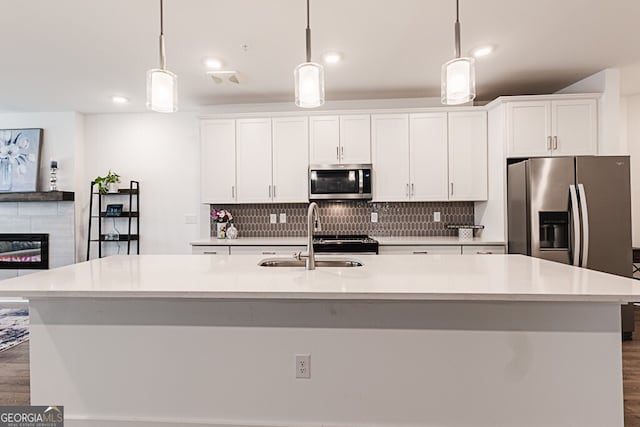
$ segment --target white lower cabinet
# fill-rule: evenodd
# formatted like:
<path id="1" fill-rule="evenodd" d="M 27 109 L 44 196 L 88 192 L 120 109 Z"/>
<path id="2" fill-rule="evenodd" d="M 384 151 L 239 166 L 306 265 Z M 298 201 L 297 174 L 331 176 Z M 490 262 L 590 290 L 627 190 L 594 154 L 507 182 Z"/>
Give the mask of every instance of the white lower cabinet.
<path id="1" fill-rule="evenodd" d="M 379 254 L 384 255 L 386 254 L 403 255 L 461 255 L 461 247 L 457 245 L 440 246 L 430 245 L 396 245 L 392 246 L 388 245 L 379 245 Z"/>
<path id="2" fill-rule="evenodd" d="M 193 245 L 192 248 L 192 254 L 201 255 L 230 255 L 230 250 L 229 246 L 217 245 Z"/>
<path id="3" fill-rule="evenodd" d="M 293 255 L 294 253 L 306 251 L 306 246 L 230 246 L 230 252 L 233 256 L 235 254 L 266 255 L 279 255 Z"/>
<path id="4" fill-rule="evenodd" d="M 505 247 L 501 245 L 492 245 L 474 246 L 468 245 L 470 246 L 462 246 L 462 254 L 467 255 L 474 254 L 472 255 L 481 254 L 505 254 Z"/>

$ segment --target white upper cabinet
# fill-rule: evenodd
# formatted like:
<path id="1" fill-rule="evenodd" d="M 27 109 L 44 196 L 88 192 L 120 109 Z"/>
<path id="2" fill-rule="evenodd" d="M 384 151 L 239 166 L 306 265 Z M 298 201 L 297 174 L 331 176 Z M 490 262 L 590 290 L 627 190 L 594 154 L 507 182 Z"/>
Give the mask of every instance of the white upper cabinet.
<path id="1" fill-rule="evenodd" d="M 486 112 L 482 111 L 447 113 L 384 114 L 371 116 L 372 131 L 373 197 L 375 201 L 436 201 L 457 200 L 474 201 L 487 199 L 487 127 Z"/>
<path id="2" fill-rule="evenodd" d="M 243 203 L 258 203 L 271 201 L 272 195 L 272 158 L 271 135 L 271 118 L 264 119 L 242 119 L 236 120 L 236 130 L 237 134 L 236 145 L 237 183 L 237 201 Z"/>
<path id="3" fill-rule="evenodd" d="M 488 189 L 487 176 L 487 117 L 485 111 L 474 111 L 472 112 L 456 112 L 448 113 L 448 142 L 449 164 L 449 200 L 456 201 L 476 201 L 487 200 Z"/>
<path id="4" fill-rule="evenodd" d="M 530 102 L 517 102 L 509 103 L 507 107 L 508 139 L 508 151 L 511 157 L 546 156 L 551 155 L 551 106 L 549 102 L 532 101 Z"/>
<path id="5" fill-rule="evenodd" d="M 592 99 L 585 100 L 560 100 L 551 102 L 552 131 L 553 141 L 552 140 L 553 155 L 591 155 L 597 153 L 597 107 L 596 100 Z"/>
<path id="6" fill-rule="evenodd" d="M 373 200 L 388 201 L 407 201 L 410 197 L 409 150 L 409 114 L 382 114 L 371 116 L 372 139 L 373 187 Z"/>
<path id="7" fill-rule="evenodd" d="M 236 143 L 235 120 L 202 120 L 201 126 L 201 203 L 235 203 L 236 169 L 235 156 Z"/>
<path id="8" fill-rule="evenodd" d="M 309 144 L 310 146 L 310 164 L 332 164 L 339 163 L 340 153 L 340 125 L 339 116 L 313 116 L 309 118 L 310 136 Z"/>
<path id="9" fill-rule="evenodd" d="M 566 100 L 541 100 L 508 102 L 506 106 L 507 110 L 507 144 L 509 157 L 553 156 L 566 155 L 588 155 L 597 154 L 597 104 L 595 99 L 568 99 Z"/>
<path id="10" fill-rule="evenodd" d="M 410 186 L 410 199 L 416 201 L 438 201 L 447 200 L 448 194 L 448 186 L 447 113 L 428 113 L 410 114 L 409 118 Z"/>
<path id="11" fill-rule="evenodd" d="M 273 176 L 272 199 L 277 202 L 308 202 L 308 117 L 291 117 L 289 118 L 273 118 L 272 123 L 273 165 Z"/>
<path id="12" fill-rule="evenodd" d="M 340 116 L 340 163 L 351 164 L 371 163 L 371 131 L 370 116 L 368 115 L 350 115 Z"/>
<path id="13" fill-rule="evenodd" d="M 310 151 L 310 164 L 371 163 L 370 115 L 346 115 L 344 116 L 313 116 L 309 118 L 310 135 L 309 139 Z"/>

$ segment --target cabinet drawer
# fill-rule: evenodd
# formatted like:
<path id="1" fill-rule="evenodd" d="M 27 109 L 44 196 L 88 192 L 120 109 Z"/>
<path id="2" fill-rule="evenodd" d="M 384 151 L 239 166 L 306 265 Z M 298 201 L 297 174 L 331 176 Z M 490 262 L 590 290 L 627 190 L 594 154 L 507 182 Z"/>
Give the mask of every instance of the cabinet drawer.
<path id="1" fill-rule="evenodd" d="M 457 255 L 461 255 L 461 247 L 456 245 L 449 246 L 413 245 L 402 246 L 398 245 L 396 246 L 380 245 L 379 249 L 379 253 L 383 255 L 386 254 L 395 254 L 418 255 L 438 255 L 442 254 Z"/>
<path id="2" fill-rule="evenodd" d="M 462 246 L 462 254 L 465 255 L 474 254 L 472 255 L 479 254 L 505 254 L 505 247 L 501 245 L 491 245 L 487 246 Z"/>
<path id="3" fill-rule="evenodd" d="M 229 246 L 213 245 L 203 246 L 202 244 L 197 246 L 192 246 L 192 254 L 218 255 L 229 255 L 230 251 L 229 250 Z"/>
<path id="4" fill-rule="evenodd" d="M 230 253 L 233 254 L 270 255 L 291 255 L 297 252 L 303 252 L 307 249 L 305 246 L 234 246 L 230 248 Z"/>

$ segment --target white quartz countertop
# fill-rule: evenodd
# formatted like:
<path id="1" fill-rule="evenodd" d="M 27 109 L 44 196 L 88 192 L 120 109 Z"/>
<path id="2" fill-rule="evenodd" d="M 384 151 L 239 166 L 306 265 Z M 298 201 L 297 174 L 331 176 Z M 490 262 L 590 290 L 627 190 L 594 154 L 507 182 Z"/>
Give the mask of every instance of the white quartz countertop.
<path id="1" fill-rule="evenodd" d="M 480 237 L 476 237 L 471 240 L 463 240 L 456 237 L 438 237 L 416 236 L 391 237 L 379 236 L 370 236 L 379 241 L 381 245 L 443 245 L 504 245 L 505 241 L 497 241 L 494 239 L 487 239 Z M 265 237 L 245 238 L 241 237 L 236 239 L 225 239 L 207 238 L 189 242 L 193 246 L 289 246 L 306 245 L 307 241 L 306 237 Z"/>
<path id="2" fill-rule="evenodd" d="M 360 255 L 353 257 L 362 261 L 365 266 L 345 268 L 324 267 L 311 271 L 298 267 L 260 267 L 256 264 L 264 256 L 246 255 L 219 256 L 195 255 L 121 255 L 99 259 L 0 281 L 0 296 L 43 297 L 79 297 L 203 299 L 290 299 L 335 300 L 538 301 L 624 302 L 640 300 L 640 281 L 625 278 L 521 255 L 432 255 L 423 257 L 396 255 Z"/>

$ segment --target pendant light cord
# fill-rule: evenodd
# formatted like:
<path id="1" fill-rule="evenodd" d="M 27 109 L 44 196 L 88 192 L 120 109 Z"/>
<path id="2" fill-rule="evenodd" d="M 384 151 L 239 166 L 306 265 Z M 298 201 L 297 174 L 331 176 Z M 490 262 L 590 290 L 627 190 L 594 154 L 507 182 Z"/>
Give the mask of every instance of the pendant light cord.
<path id="1" fill-rule="evenodd" d="M 164 37 L 163 14 L 163 0 L 160 0 L 160 35 L 159 39 L 160 47 L 160 68 L 164 71 L 166 68 L 166 59 L 165 46 Z"/>
<path id="2" fill-rule="evenodd" d="M 459 11 L 459 0 L 456 0 L 456 13 L 455 32 L 455 55 L 456 59 L 461 57 L 460 41 L 460 32 Z"/>
<path id="3" fill-rule="evenodd" d="M 311 40 L 310 19 L 310 15 L 309 0 L 307 0 L 307 17 L 306 38 L 306 61 L 307 63 L 311 62 Z"/>

